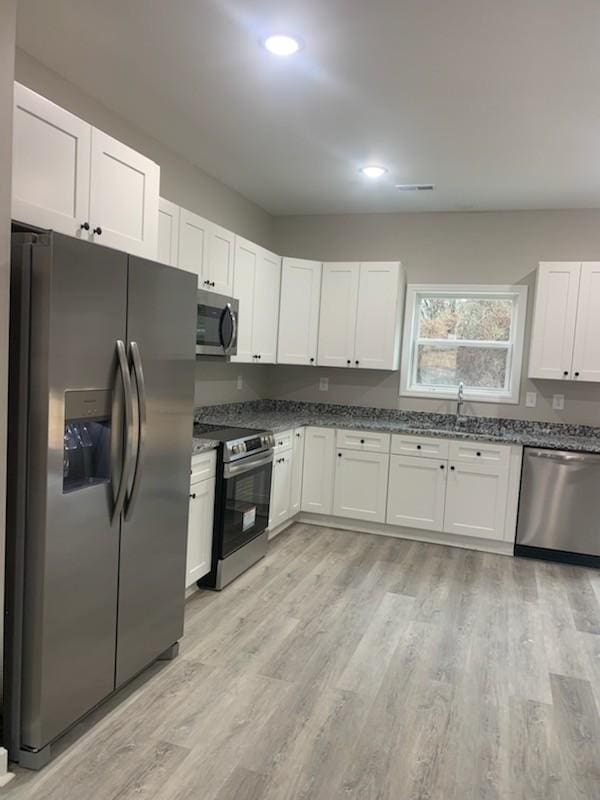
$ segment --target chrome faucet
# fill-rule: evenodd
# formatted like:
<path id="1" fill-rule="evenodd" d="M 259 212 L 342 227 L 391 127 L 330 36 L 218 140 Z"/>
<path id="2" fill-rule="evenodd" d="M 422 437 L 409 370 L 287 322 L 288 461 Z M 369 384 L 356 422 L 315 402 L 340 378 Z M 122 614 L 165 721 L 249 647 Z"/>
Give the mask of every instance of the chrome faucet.
<path id="1" fill-rule="evenodd" d="M 456 413 L 457 421 L 460 421 L 462 417 L 462 409 L 464 402 L 464 383 L 461 381 L 458 386 L 457 403 Z"/>

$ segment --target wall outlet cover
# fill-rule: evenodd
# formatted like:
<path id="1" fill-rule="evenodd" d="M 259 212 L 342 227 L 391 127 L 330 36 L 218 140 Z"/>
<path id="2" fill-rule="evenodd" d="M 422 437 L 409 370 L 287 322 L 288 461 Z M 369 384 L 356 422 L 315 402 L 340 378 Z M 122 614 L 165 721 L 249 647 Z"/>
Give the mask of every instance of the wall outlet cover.
<path id="1" fill-rule="evenodd" d="M 552 406 L 554 410 L 564 410 L 565 406 L 565 396 L 561 394 L 554 394 L 553 397 Z"/>
<path id="2" fill-rule="evenodd" d="M 329 381 L 328 377 L 321 377 L 319 383 L 319 390 L 322 391 L 328 391 L 329 385 Z"/>
<path id="3" fill-rule="evenodd" d="M 537 403 L 537 392 L 533 391 L 534 392 L 526 392 L 526 406 L 531 408 L 536 407 Z"/>
<path id="4" fill-rule="evenodd" d="M 236 387 L 237 385 L 237 390 L 242 390 L 243 386 L 243 379 L 241 375 L 238 375 L 237 378 Z"/>

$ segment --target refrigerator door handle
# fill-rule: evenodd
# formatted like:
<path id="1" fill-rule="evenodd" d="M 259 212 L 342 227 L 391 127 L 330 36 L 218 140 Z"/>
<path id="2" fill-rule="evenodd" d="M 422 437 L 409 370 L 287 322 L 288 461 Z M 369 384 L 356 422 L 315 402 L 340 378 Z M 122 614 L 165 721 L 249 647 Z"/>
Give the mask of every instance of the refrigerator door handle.
<path id="1" fill-rule="evenodd" d="M 125 500 L 129 476 L 131 468 L 131 461 L 133 445 L 133 405 L 131 379 L 127 361 L 125 346 L 123 340 L 117 340 L 116 345 L 117 359 L 123 387 L 125 419 L 125 437 L 123 461 L 119 487 L 116 493 L 111 521 L 112 522 L 120 515 Z"/>
<path id="2" fill-rule="evenodd" d="M 143 470 L 143 463 L 146 429 L 146 389 L 142 362 L 138 344 L 132 340 L 130 344 L 130 349 L 138 401 L 138 442 L 133 474 L 132 487 L 125 508 L 125 519 L 128 520 L 132 515 L 139 493 Z"/>

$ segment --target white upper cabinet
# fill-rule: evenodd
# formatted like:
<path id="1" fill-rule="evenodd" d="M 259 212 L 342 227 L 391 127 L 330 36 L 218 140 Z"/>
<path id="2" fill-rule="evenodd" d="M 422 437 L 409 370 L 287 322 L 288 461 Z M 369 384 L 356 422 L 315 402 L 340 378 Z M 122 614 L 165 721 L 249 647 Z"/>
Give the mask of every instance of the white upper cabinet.
<path id="1" fill-rule="evenodd" d="M 206 261 L 201 285 L 223 295 L 232 295 L 233 291 L 234 259 L 235 235 L 229 230 L 210 222 L 208 232 Z"/>
<path id="2" fill-rule="evenodd" d="M 72 114 L 16 82 L 14 89 L 12 215 L 15 220 L 71 235 L 88 236 L 82 225 L 90 226 L 89 209 L 89 194 L 91 126 Z"/>
<path id="3" fill-rule="evenodd" d="M 160 169 L 154 162 L 23 86 L 15 83 L 12 217 L 22 222 L 81 237 L 144 257 L 156 259 L 157 251 L 158 210 Z"/>
<path id="4" fill-rule="evenodd" d="M 155 259 L 157 251 L 158 210 L 160 169 L 154 162 L 94 127 L 92 131 L 90 193 L 90 237 L 99 243 L 140 256 Z"/>
<path id="5" fill-rule="evenodd" d="M 198 277 L 198 284 L 202 284 L 204 268 L 208 247 L 208 231 L 210 223 L 198 215 L 181 207 L 179 226 L 178 267 L 187 271 L 195 273 Z"/>
<path id="6" fill-rule="evenodd" d="M 405 282 L 402 266 L 399 262 L 368 262 L 360 264 L 360 275 L 356 321 L 356 336 L 354 356 L 355 366 L 366 369 L 395 370 L 399 369 L 400 340 Z"/>
<path id="7" fill-rule="evenodd" d="M 299 259 L 283 258 L 277 362 L 280 363 L 316 365 L 322 263 Z"/>
<path id="8" fill-rule="evenodd" d="M 537 280 L 534 319 L 532 331 L 528 374 L 530 378 L 563 379 L 572 379 L 573 355 L 581 273 L 581 262 L 547 262 L 540 264 L 537 275 Z"/>
<path id="9" fill-rule="evenodd" d="M 593 382 L 600 382 L 600 263 L 594 262 L 589 262 L 581 264 L 581 272 L 579 296 L 572 366 L 572 379 Z"/>
<path id="10" fill-rule="evenodd" d="M 281 258 L 259 246 L 240 237 L 236 237 L 233 293 L 240 303 L 238 326 L 238 342 L 237 355 L 231 358 L 232 362 L 251 363 L 275 363 L 276 357 L 281 269 Z"/>
<path id="11" fill-rule="evenodd" d="M 318 346 L 318 364 L 323 366 L 346 367 L 353 363 L 354 357 L 360 265 L 356 263 L 335 262 L 323 264 L 321 293 Z"/>
<path id="12" fill-rule="evenodd" d="M 321 294 L 318 355 L 318 364 L 324 366 L 346 367 L 370 369 L 394 370 L 399 368 L 400 334 L 402 319 L 402 303 L 405 282 L 400 262 L 324 263 Z"/>
<path id="13" fill-rule="evenodd" d="M 180 208 L 175 204 L 163 198 L 159 198 L 158 234 L 157 259 L 161 263 L 176 267 L 178 262 L 179 225 Z"/>

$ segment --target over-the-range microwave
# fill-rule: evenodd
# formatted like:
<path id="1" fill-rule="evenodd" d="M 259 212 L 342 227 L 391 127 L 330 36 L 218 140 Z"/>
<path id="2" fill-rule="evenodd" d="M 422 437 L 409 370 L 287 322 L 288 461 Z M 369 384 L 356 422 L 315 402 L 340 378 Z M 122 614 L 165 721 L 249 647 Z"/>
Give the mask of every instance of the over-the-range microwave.
<path id="1" fill-rule="evenodd" d="M 198 290 L 197 299 L 196 355 L 220 356 L 224 358 L 237 354 L 237 339 L 239 304 L 237 299 L 205 290 Z"/>

